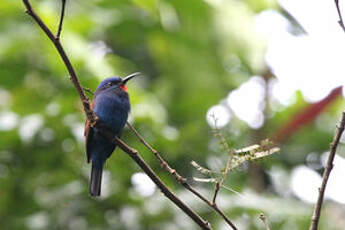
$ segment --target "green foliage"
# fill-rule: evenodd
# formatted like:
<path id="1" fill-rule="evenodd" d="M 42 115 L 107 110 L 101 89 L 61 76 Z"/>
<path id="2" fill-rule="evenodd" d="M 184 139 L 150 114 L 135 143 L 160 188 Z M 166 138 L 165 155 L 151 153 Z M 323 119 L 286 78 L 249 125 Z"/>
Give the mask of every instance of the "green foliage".
<path id="1" fill-rule="evenodd" d="M 261 75 L 266 67 L 264 61 L 265 42 L 258 38 L 253 25 L 255 13 L 278 6 L 272 0 L 223 1 L 179 0 L 175 1 L 161 0 L 99 0 L 95 1 L 67 1 L 66 15 L 61 40 L 76 70 L 82 85 L 94 90 L 102 79 L 114 75 L 123 76 L 139 71 L 145 75 L 129 84 L 132 105 L 131 122 L 150 144 L 160 151 L 166 160 L 183 176 L 191 179 L 196 171 L 187 163 L 193 160 L 213 170 L 220 171 L 222 167 L 216 162 L 226 162 L 228 158 L 219 149 L 219 145 L 205 119 L 207 110 L 213 105 L 222 102 L 229 92 L 254 75 Z M 90 167 L 86 162 L 83 135 L 84 116 L 78 96 L 69 79 L 65 67 L 50 42 L 26 13 L 21 1 L 2 0 L 0 6 L 0 219 L 1 229 L 195 229 L 195 225 L 157 191 L 149 196 L 140 195 L 130 178 L 141 169 L 117 148 L 106 166 L 105 188 L 102 199 L 91 199 L 88 195 L 88 180 Z M 228 216 L 242 229 L 264 229 L 257 216 L 263 211 L 267 217 L 272 229 L 307 229 L 311 208 L 291 195 L 287 198 L 272 190 L 269 182 L 255 175 L 254 180 L 261 180 L 265 187 L 260 194 L 252 192 L 259 190 L 250 184 L 250 169 L 245 166 L 231 173 L 224 185 L 241 193 L 244 198 L 224 189 L 217 198 Z M 274 164 L 287 172 L 297 165 L 304 164 L 307 153 L 314 152 L 321 153 L 327 150 L 335 122 L 343 103 L 339 102 L 322 115 L 329 122 L 322 125 L 316 123 L 306 127 L 281 146 L 281 154 L 270 157 L 259 163 L 268 172 Z M 222 131 L 233 149 L 251 145 L 269 136 L 306 104 L 298 94 L 294 103 L 268 116 L 265 126 L 258 130 L 250 129 L 244 122 L 234 117 Z M 218 229 L 223 225 L 222 220 L 184 190 L 162 169 L 151 153 L 146 150 L 127 128 L 121 137 L 130 145 L 136 148 L 169 186 Z M 54 32 L 57 28 L 61 1 L 31 1 L 38 13 Z M 210 185 L 204 184 L 196 186 L 207 194 L 213 193 Z M 326 229 L 330 222 L 327 216 L 321 225 Z M 254 150 L 254 157 L 261 151 Z"/>

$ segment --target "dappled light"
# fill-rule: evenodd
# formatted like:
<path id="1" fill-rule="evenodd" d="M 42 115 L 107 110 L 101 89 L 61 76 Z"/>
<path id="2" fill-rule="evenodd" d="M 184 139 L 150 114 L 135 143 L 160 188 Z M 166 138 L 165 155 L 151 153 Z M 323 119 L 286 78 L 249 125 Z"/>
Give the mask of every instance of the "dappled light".
<path id="1" fill-rule="evenodd" d="M 109 0 L 87 1 L 26 0 L 22 1 L 4 0 L 0 5 L 0 218 L 1 229 L 86 229 L 172 230 L 179 229 L 237 229 L 246 230 L 269 229 L 315 229 L 315 222 L 319 229 L 339 230 L 344 228 L 345 186 L 343 182 L 345 173 L 345 138 L 342 132 L 345 125 L 345 88 L 345 32 L 335 4 L 339 3 L 339 12 L 345 15 L 345 1 L 267 0 L 113 1 Z M 95 163 L 97 173 L 102 168 L 101 177 L 91 176 L 91 163 Z M 134 73 L 137 77 L 127 83 L 124 78 Z M 326 176 L 328 180 L 327 187 L 321 185 Z M 44 25 L 37 20 L 33 11 L 40 17 Z M 102 187 L 99 194 L 95 192 L 98 185 Z M 100 83 L 112 76 L 112 81 Z M 124 94 L 129 106 L 122 101 Z M 318 205 L 324 191 L 324 199 Z"/>

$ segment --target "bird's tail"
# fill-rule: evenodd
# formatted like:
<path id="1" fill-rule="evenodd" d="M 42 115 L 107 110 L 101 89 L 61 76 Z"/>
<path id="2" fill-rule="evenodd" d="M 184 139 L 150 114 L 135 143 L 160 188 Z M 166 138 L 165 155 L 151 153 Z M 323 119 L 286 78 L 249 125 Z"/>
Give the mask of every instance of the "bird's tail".
<path id="1" fill-rule="evenodd" d="M 97 167 L 96 164 L 92 163 L 92 167 L 90 181 L 90 188 L 89 192 L 91 196 L 100 196 L 101 190 L 101 182 L 102 180 L 103 164 L 100 168 L 97 164 Z"/>

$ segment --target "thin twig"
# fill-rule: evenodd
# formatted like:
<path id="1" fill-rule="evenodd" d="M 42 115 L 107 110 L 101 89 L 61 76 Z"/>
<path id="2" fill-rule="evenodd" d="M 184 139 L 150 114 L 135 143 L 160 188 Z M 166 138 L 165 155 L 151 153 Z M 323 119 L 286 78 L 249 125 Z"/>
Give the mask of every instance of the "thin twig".
<path id="1" fill-rule="evenodd" d="M 100 122 L 90 107 L 89 99 L 85 95 L 83 89 L 80 84 L 74 69 L 60 42 L 60 40 L 54 36 L 52 32 L 35 12 L 30 4 L 29 0 L 23 0 L 23 2 L 26 7 L 26 11 L 35 21 L 45 33 L 48 37 L 53 43 L 56 48 L 68 71 L 70 75 L 70 79 L 76 88 L 82 102 L 85 113 L 92 126 L 98 129 L 102 135 L 111 140 L 132 158 L 142 169 L 155 183 L 159 187 L 163 194 L 167 197 L 189 216 L 191 219 L 203 229 L 211 229 L 209 223 L 202 218 L 189 207 L 179 199 L 176 195 L 172 193 L 169 189 L 159 178 L 153 171 L 149 166 L 140 156 L 137 150 L 130 147 L 117 137 L 110 132 L 105 125 Z"/>
<path id="2" fill-rule="evenodd" d="M 55 37 L 56 40 L 59 40 L 60 38 L 61 33 L 62 29 L 63 22 L 65 10 L 65 6 L 66 0 L 60 0 L 62 1 L 62 5 L 60 19 L 58 28 L 57 33 Z"/>
<path id="3" fill-rule="evenodd" d="M 85 92 L 87 92 L 93 96 L 94 94 L 94 92 L 90 89 L 86 87 L 82 87 Z"/>
<path id="4" fill-rule="evenodd" d="M 214 126 L 213 133 L 215 137 L 219 139 L 220 144 L 223 148 L 228 154 L 228 158 L 226 164 L 225 170 L 223 171 L 222 176 L 219 182 L 217 182 L 215 188 L 212 202 L 215 204 L 218 193 L 220 189 L 223 185 L 226 179 L 228 173 L 230 169 L 233 158 L 234 153 L 232 149 L 231 149 L 223 136 L 217 126 L 217 119 L 214 114 L 210 116 L 212 116 L 214 120 Z"/>
<path id="5" fill-rule="evenodd" d="M 133 149 L 126 144 L 120 139 L 116 137 L 115 136 L 117 145 L 129 155 L 141 168 L 153 181 L 160 189 L 163 194 L 167 197 L 179 207 L 188 215 L 203 229 L 211 229 L 211 228 L 208 222 L 204 221 L 200 216 L 191 209 L 174 194 L 160 179 L 154 172 L 148 164 L 142 159 L 137 150 Z"/>
<path id="6" fill-rule="evenodd" d="M 270 230 L 269 226 L 266 220 L 266 217 L 262 212 L 259 217 L 261 219 L 265 226 L 266 230 Z"/>
<path id="7" fill-rule="evenodd" d="M 151 151 L 158 160 L 160 163 L 162 168 L 169 172 L 180 184 L 195 195 L 218 213 L 233 230 L 237 230 L 236 226 L 232 223 L 230 219 L 225 215 L 223 211 L 219 209 L 216 203 L 210 201 L 197 191 L 189 184 L 188 185 L 187 179 L 183 177 L 164 160 L 157 150 L 154 149 L 139 133 L 128 121 L 127 125 L 130 129 L 144 145 L 145 146 Z"/>
<path id="8" fill-rule="evenodd" d="M 174 176 L 176 180 L 183 184 L 187 182 L 187 179 L 181 176 L 177 173 L 175 169 L 171 168 L 169 164 L 161 157 L 159 153 L 148 144 L 145 140 L 137 131 L 128 121 L 126 124 L 130 129 L 138 138 L 155 156 L 159 161 L 161 165 L 161 167 L 167 171 Z"/>
<path id="9" fill-rule="evenodd" d="M 216 198 L 220 188 L 220 182 L 217 182 L 215 186 L 214 195 L 213 196 L 212 203 L 215 204 L 216 204 Z"/>
<path id="10" fill-rule="evenodd" d="M 335 2 L 337 10 L 339 16 L 339 20 L 338 22 L 341 27 L 345 33 L 345 28 L 342 16 L 340 9 L 339 2 L 339 0 L 335 0 Z"/>
<path id="11" fill-rule="evenodd" d="M 52 42 L 57 50 L 68 71 L 70 75 L 70 79 L 74 85 L 79 95 L 83 105 L 84 110 L 88 119 L 93 123 L 96 121 L 96 117 L 90 107 L 90 105 L 88 97 L 86 97 L 80 84 L 74 69 L 66 53 L 59 40 L 55 38 L 55 37 L 51 31 L 36 13 L 32 8 L 31 4 L 30 4 L 29 0 L 23 0 L 24 5 L 25 3 L 26 9 L 26 13 L 30 15 L 36 22 Z"/>
<path id="12" fill-rule="evenodd" d="M 330 174 L 333 167 L 333 163 L 336 152 L 341 136 L 344 131 L 345 123 L 345 111 L 344 111 L 341 118 L 340 122 L 338 126 L 332 142 L 330 145 L 330 151 L 325 169 L 321 186 L 321 188 L 319 188 L 319 194 L 317 202 L 315 205 L 313 213 L 311 220 L 311 224 L 309 230 L 317 230 L 318 228 L 318 224 L 320 217 L 321 209 L 323 201 L 325 191 L 328 179 Z"/>

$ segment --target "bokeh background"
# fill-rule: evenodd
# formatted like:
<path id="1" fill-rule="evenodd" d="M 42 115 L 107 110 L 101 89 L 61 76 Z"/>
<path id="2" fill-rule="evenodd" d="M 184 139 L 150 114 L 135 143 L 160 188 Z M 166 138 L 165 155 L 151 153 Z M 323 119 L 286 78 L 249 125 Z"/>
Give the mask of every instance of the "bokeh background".
<path id="1" fill-rule="evenodd" d="M 162 153 L 166 160 L 204 194 L 211 197 L 214 185 L 192 181 L 192 176 L 203 177 L 188 163 L 193 160 L 206 167 L 220 171 L 224 166 L 227 157 L 211 132 L 215 121 L 209 116 L 213 114 L 217 117 L 217 125 L 232 148 L 240 148 L 257 143 L 266 138 L 273 138 L 281 149 L 280 153 L 255 163 L 246 164 L 230 173 L 225 185 L 241 194 L 222 189 L 218 198 L 219 205 L 240 229 L 265 229 L 258 217 L 261 212 L 265 213 L 272 229 L 308 229 L 313 206 L 316 199 L 324 164 L 337 122 L 345 106 L 342 89 L 344 81 L 345 35 L 337 23 L 338 17 L 332 0 L 187 0 L 117 0 L 67 1 L 66 15 L 61 39 L 83 86 L 95 89 L 100 81 L 109 76 L 122 76 L 139 71 L 144 74 L 128 84 L 132 105 L 130 121 L 149 142 Z M 90 166 L 86 162 L 83 132 L 85 119 L 78 96 L 70 81 L 65 67 L 51 43 L 28 15 L 24 14 L 24 6 L 21 1 L 1 0 L 0 8 L 0 229 L 75 229 L 164 229 L 199 229 L 188 217 L 168 201 L 127 155 L 117 149 L 106 165 L 101 199 L 91 199 L 88 194 L 88 181 Z M 344 147 L 342 139 L 331 175 L 319 228 L 328 230 L 345 229 Z M 122 136 L 124 140 L 139 151 L 171 189 L 209 221 L 215 229 L 228 229 L 223 220 L 204 204 L 181 187 L 163 170 L 150 152 L 142 146 L 127 128 Z M 52 30 L 56 31 L 61 4 L 58 0 L 32 0 L 35 9 Z"/>

